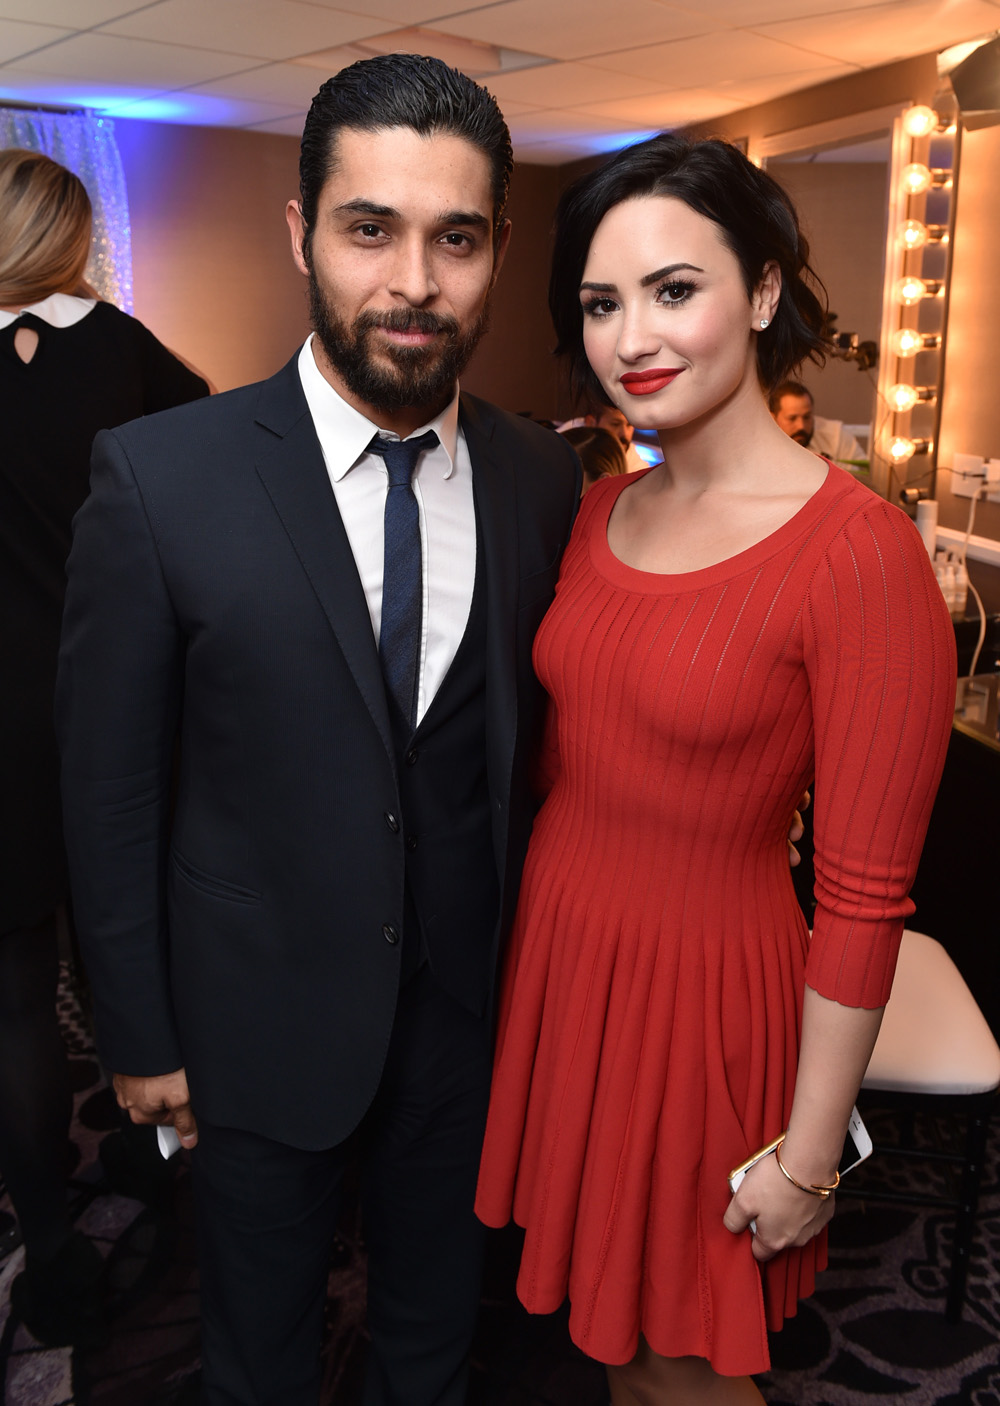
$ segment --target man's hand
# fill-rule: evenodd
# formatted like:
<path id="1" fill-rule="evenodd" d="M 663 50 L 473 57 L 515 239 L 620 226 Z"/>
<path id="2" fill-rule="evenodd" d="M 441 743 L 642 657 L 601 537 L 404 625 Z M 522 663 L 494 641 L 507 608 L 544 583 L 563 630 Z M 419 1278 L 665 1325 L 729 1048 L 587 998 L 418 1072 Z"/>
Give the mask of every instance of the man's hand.
<path id="1" fill-rule="evenodd" d="M 117 1074 L 112 1077 L 118 1105 L 127 1112 L 133 1123 L 173 1125 L 184 1148 L 194 1148 L 198 1139 L 197 1124 L 190 1105 L 190 1098 L 185 1070 L 181 1068 L 168 1074 L 151 1077 Z"/>
<path id="2" fill-rule="evenodd" d="M 788 837 L 789 857 L 789 863 L 792 868 L 798 866 L 801 861 L 801 857 L 794 844 L 803 837 L 804 829 L 801 812 L 805 811 L 811 803 L 811 795 L 807 790 L 799 802 L 799 807 L 794 814 Z"/>

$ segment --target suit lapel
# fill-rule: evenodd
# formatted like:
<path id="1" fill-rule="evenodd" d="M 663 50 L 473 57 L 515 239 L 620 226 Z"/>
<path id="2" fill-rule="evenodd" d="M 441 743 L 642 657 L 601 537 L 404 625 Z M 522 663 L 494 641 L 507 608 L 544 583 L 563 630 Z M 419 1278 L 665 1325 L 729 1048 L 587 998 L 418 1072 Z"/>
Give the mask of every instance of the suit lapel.
<path id="1" fill-rule="evenodd" d="M 256 462 L 256 470 L 332 628 L 335 637 L 393 763 L 395 755 L 385 691 L 368 606 L 298 376 L 295 357 L 280 373 L 262 386 L 255 419 L 269 433 Z"/>
<path id="2" fill-rule="evenodd" d="M 489 782 L 494 801 L 502 803 L 502 811 L 493 810 L 495 846 L 501 873 L 506 850 L 507 815 L 517 722 L 517 685 L 516 630 L 519 566 L 515 476 L 502 460 L 494 439 L 495 424 L 486 406 L 462 396 L 460 414 L 472 464 L 475 501 L 483 546 L 487 591 L 487 666 L 486 673 L 487 755 Z"/>

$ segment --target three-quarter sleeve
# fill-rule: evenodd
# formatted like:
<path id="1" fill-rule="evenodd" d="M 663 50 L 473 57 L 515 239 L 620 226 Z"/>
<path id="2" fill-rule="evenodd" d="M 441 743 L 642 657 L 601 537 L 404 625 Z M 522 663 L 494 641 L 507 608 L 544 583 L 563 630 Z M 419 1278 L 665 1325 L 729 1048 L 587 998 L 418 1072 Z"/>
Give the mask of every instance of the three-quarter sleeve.
<path id="1" fill-rule="evenodd" d="M 905 515 L 890 505 L 874 500 L 850 518 L 827 550 L 809 590 L 804 609 L 804 650 L 813 706 L 816 763 L 815 876 L 816 915 L 805 980 L 821 995 L 846 1005 L 878 1008 L 888 999 L 904 920 L 914 909 L 909 897 L 946 752 L 954 706 L 956 663 L 951 621 L 920 538 Z"/>

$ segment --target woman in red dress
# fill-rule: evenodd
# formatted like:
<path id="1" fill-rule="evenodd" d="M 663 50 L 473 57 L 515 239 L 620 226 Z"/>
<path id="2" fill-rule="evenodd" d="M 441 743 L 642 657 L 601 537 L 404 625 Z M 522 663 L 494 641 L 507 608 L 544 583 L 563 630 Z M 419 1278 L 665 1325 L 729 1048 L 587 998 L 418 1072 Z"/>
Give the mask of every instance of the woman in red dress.
<path id="1" fill-rule="evenodd" d="M 560 207 L 550 301 L 561 345 L 582 384 L 620 408 L 634 426 L 658 431 L 665 462 L 648 471 L 599 483 L 584 500 L 553 605 L 535 641 L 535 666 L 551 697 L 544 786 L 502 985 L 496 1067 L 476 1205 L 491 1226 L 513 1219 L 527 1230 L 517 1290 L 530 1311 L 553 1311 L 569 1296 L 571 1335 L 583 1350 L 607 1365 L 613 1404 L 761 1401 L 750 1374 L 768 1368 L 767 1329 L 781 1326 L 822 1266 L 844 1133 L 888 996 L 912 881 L 947 744 L 956 678 L 952 626 L 917 532 L 902 512 L 780 432 L 762 393 L 821 346 L 822 315 L 793 208 L 781 188 L 730 145 L 664 136 L 627 150 L 568 190 Z M 797 798 L 816 781 L 816 914 L 812 940 L 792 889 L 785 842 Z M 784 1131 L 786 1140 L 729 1195 L 727 1172 Z"/>

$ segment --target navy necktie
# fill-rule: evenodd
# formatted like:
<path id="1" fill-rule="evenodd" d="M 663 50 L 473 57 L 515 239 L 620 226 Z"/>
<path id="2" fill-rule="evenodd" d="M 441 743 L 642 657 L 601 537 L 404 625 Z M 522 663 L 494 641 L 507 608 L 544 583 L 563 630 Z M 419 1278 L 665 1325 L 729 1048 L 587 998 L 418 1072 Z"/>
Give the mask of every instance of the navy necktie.
<path id="1" fill-rule="evenodd" d="M 379 653 L 387 690 L 411 731 L 416 721 L 422 614 L 421 547 L 418 506 L 410 480 L 421 453 L 439 442 L 436 432 L 429 432 L 405 441 L 392 441 L 376 435 L 368 446 L 369 451 L 385 459 L 389 483 L 384 514 L 384 563 Z"/>

